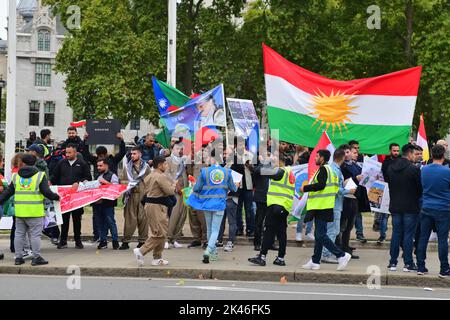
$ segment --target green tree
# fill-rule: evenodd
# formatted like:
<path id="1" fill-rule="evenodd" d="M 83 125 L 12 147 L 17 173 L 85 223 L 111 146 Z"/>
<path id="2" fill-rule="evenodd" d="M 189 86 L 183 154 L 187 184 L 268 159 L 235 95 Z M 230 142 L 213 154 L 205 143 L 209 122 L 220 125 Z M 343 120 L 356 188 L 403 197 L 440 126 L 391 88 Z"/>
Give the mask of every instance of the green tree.
<path id="1" fill-rule="evenodd" d="M 54 6 L 54 13 L 62 15 L 62 21 L 68 21 L 67 7 L 75 4 L 81 7 L 81 29 L 68 29 L 68 34 L 60 51 L 57 56 L 56 70 L 66 75 L 66 89 L 68 96 L 68 105 L 73 108 L 75 117 L 79 118 L 106 117 L 111 116 L 120 120 L 125 123 L 134 118 L 143 117 L 157 123 L 158 119 L 157 110 L 154 106 L 151 84 L 151 75 L 163 76 L 165 60 L 164 48 L 162 44 L 166 36 L 160 33 L 160 27 L 165 23 L 161 1 L 155 0 L 130 1 L 126 0 L 95 0 L 83 1 L 61 0 L 47 0 L 46 3 Z"/>

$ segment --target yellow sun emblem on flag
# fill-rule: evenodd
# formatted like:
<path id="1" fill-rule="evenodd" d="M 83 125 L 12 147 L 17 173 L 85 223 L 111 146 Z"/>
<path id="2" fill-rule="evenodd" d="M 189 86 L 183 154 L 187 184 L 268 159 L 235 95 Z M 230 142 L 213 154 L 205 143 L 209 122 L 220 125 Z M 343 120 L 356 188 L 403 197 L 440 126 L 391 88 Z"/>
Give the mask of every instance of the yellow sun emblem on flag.
<path id="1" fill-rule="evenodd" d="M 319 93 L 315 92 L 315 96 L 311 98 L 312 106 L 306 108 L 312 111 L 309 114 L 317 117 L 312 126 L 314 126 L 320 122 L 320 124 L 317 129 L 318 132 L 325 124 L 325 131 L 332 125 L 332 133 L 333 135 L 337 126 L 338 130 L 342 136 L 342 126 L 347 130 L 346 122 L 351 122 L 349 115 L 357 113 L 351 112 L 358 107 L 349 105 L 357 98 L 353 95 L 346 95 L 338 90 L 335 94 L 333 89 L 328 96 L 319 89 L 318 88 Z"/>

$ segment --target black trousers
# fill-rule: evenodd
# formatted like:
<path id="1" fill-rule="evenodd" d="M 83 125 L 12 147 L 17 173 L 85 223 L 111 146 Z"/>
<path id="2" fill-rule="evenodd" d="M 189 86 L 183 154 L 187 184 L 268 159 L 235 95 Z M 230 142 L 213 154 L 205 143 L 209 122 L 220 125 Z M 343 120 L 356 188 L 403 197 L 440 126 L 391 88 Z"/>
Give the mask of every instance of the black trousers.
<path id="1" fill-rule="evenodd" d="M 70 216 L 72 216 L 73 227 L 74 233 L 74 238 L 76 242 L 82 241 L 81 240 L 81 224 L 82 216 L 84 212 L 83 208 L 81 208 L 76 210 L 62 214 L 63 219 L 63 223 L 61 229 L 61 242 L 65 243 L 67 240 L 70 222 Z"/>
<path id="2" fill-rule="evenodd" d="M 256 210 L 255 223 L 254 242 L 254 246 L 261 245 L 262 241 L 262 236 L 264 224 L 265 216 L 266 218 L 267 203 L 265 202 L 256 202 Z"/>
<path id="3" fill-rule="evenodd" d="M 263 235 L 262 245 L 260 254 L 267 255 L 268 250 L 273 245 L 276 235 L 279 242 L 279 246 L 278 257 L 284 258 L 286 252 L 287 238 L 286 230 L 287 228 L 287 218 L 289 213 L 282 206 L 276 205 L 272 205 L 267 208 L 264 226 L 265 227 Z"/>
<path id="4" fill-rule="evenodd" d="M 349 242 L 350 244 L 350 238 L 351 232 L 355 223 L 356 216 L 358 213 L 358 203 L 356 199 L 344 198 L 343 209 L 340 222 L 340 233 L 336 240 L 336 244 L 345 252 L 351 253 L 350 247 Z"/>
<path id="5" fill-rule="evenodd" d="M 13 217 L 13 223 L 10 235 L 10 250 L 13 254 L 15 252 L 14 239 L 15 239 L 16 219 L 14 215 Z"/>

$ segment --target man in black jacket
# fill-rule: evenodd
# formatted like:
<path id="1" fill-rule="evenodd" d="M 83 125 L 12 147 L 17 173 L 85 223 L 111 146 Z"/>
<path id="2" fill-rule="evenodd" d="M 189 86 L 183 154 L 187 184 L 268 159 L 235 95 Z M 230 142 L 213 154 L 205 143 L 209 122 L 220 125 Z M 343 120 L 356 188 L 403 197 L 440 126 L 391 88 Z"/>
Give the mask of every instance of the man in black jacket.
<path id="1" fill-rule="evenodd" d="M 53 185 L 71 185 L 77 190 L 79 182 L 88 181 L 92 180 L 89 165 L 84 160 L 77 158 L 77 145 L 69 144 L 66 148 L 66 159 L 61 160 L 56 166 L 51 177 L 51 181 Z M 58 245 L 58 249 L 67 248 L 67 241 L 70 219 L 70 214 L 72 216 L 76 248 L 81 249 L 84 247 L 81 241 L 81 222 L 83 211 L 83 207 L 63 214 L 63 224 L 62 226 L 60 243 Z"/>
<path id="2" fill-rule="evenodd" d="M 388 171 L 389 168 L 392 163 L 396 160 L 400 158 L 400 146 L 396 143 L 391 143 L 389 147 L 390 155 L 386 157 L 386 158 L 383 162 L 382 167 L 382 171 L 385 182 L 389 182 Z"/>
<path id="3" fill-rule="evenodd" d="M 96 216 L 96 228 L 100 238 L 100 242 L 97 249 L 107 249 L 107 239 L 108 229 L 111 232 L 113 249 L 116 250 L 119 248 L 118 234 L 116 222 L 114 216 L 115 215 L 114 208 L 117 204 L 117 200 L 112 200 L 102 199 L 93 204 L 93 216 Z M 116 174 L 109 170 L 109 161 L 106 159 L 99 159 L 97 162 L 97 170 L 99 174 L 97 180 L 101 185 L 119 184 L 119 180 Z"/>
<path id="4" fill-rule="evenodd" d="M 273 171 L 272 162 L 274 162 L 274 158 L 270 159 L 270 158 L 264 160 L 262 156 L 259 156 L 259 161 L 257 165 L 253 168 L 254 184 L 255 185 L 254 198 L 253 198 L 256 204 L 256 210 L 254 234 L 254 250 L 259 251 L 261 250 L 263 226 L 266 214 L 267 208 L 267 193 L 269 186 L 270 179 L 274 179 L 274 176 L 269 174 L 269 171 Z M 273 244 L 272 250 L 278 250 Z"/>
<path id="5" fill-rule="evenodd" d="M 76 127 L 70 126 L 67 130 L 68 137 L 61 147 L 62 149 L 66 149 L 70 144 L 75 145 L 77 152 L 83 154 L 84 144 L 80 137 L 78 136 Z"/>
<path id="6" fill-rule="evenodd" d="M 252 207 L 253 197 L 253 186 L 254 186 L 252 174 L 253 166 L 247 158 L 247 154 L 245 151 L 245 145 L 240 141 L 236 139 L 236 156 L 232 165 L 231 169 L 243 175 L 241 185 L 239 189 L 239 194 L 237 212 L 237 224 L 238 228 L 237 235 L 243 235 L 243 227 L 242 210 L 244 206 L 245 212 L 246 237 L 254 237 L 255 214 Z"/>
<path id="7" fill-rule="evenodd" d="M 395 271 L 397 265 L 400 245 L 402 245 L 403 251 L 403 257 L 405 265 L 403 271 L 408 272 L 416 272 L 417 268 L 413 260 L 412 254 L 413 250 L 413 241 L 416 230 L 420 208 L 420 199 L 422 195 L 421 170 L 413 164 L 415 147 L 411 144 L 407 144 L 402 147 L 402 157 L 390 165 L 388 170 L 390 203 L 389 210 L 392 217 L 393 232 L 390 247 L 390 260 L 388 268 L 392 271 Z"/>
<path id="8" fill-rule="evenodd" d="M 119 164 L 125 156 L 126 152 L 126 146 L 123 137 L 123 135 L 119 132 L 116 137 L 120 140 L 119 151 L 116 155 L 108 155 L 106 147 L 102 146 L 98 146 L 96 149 L 96 155 L 92 155 L 88 150 L 87 146 L 83 147 L 83 157 L 85 161 L 93 165 L 94 171 L 94 178 L 97 179 L 100 173 L 99 173 L 97 164 L 99 160 L 107 160 L 108 164 L 109 171 L 116 175 L 118 174 L 118 168 Z M 92 218 L 93 230 L 93 243 L 99 240 L 100 234 L 96 231 L 100 230 L 98 223 L 97 215 L 93 214 Z M 88 136 L 87 132 L 84 137 L 84 144 Z"/>
<path id="9" fill-rule="evenodd" d="M 339 249 L 331 239 L 327 236 L 327 223 L 334 221 L 334 214 L 333 209 L 335 205 L 335 198 L 339 189 L 338 184 L 339 178 L 328 164 L 331 154 L 329 150 L 323 149 L 317 152 L 315 160 L 316 165 L 320 166 L 318 171 L 314 175 L 310 184 L 301 187 L 300 192 L 304 193 L 309 192 L 306 208 L 309 219 L 314 219 L 315 227 L 315 240 L 314 253 L 312 257 L 307 263 L 302 266 L 303 269 L 312 270 L 316 270 L 320 269 L 320 264 L 322 255 L 323 247 L 327 248 L 330 252 L 338 258 L 338 265 L 337 270 L 343 270 L 351 259 L 351 254 Z"/>
<path id="10" fill-rule="evenodd" d="M 344 198 L 343 208 L 340 225 L 341 227 L 340 234 L 336 241 L 342 250 L 351 254 L 353 259 L 358 259 L 359 257 L 353 253 L 354 249 L 349 246 L 351 232 L 355 224 L 356 216 L 359 212 L 358 199 L 352 195 L 345 195 Z M 339 147 L 345 151 L 345 160 L 341 167 L 342 175 L 343 173 L 344 180 L 353 179 L 354 184 L 358 185 L 361 178 L 361 169 L 353 159 L 356 159 L 357 153 L 357 149 L 353 148 L 348 145 L 343 145 Z M 356 194 L 357 198 L 359 192 L 358 188 Z"/>
<path id="11" fill-rule="evenodd" d="M 87 147 L 83 147 L 82 154 L 85 161 L 91 164 L 94 168 L 94 178 L 98 177 L 99 173 L 97 169 L 97 160 L 107 160 L 109 164 L 109 171 L 117 175 L 118 173 L 118 167 L 120 163 L 126 154 L 126 147 L 122 133 L 117 133 L 117 137 L 120 141 L 119 148 L 119 152 L 115 155 L 108 154 L 106 147 L 102 146 L 98 146 L 96 149 L 96 155 L 92 155 L 89 151 Z M 89 134 L 86 133 L 84 137 L 84 144 Z"/>

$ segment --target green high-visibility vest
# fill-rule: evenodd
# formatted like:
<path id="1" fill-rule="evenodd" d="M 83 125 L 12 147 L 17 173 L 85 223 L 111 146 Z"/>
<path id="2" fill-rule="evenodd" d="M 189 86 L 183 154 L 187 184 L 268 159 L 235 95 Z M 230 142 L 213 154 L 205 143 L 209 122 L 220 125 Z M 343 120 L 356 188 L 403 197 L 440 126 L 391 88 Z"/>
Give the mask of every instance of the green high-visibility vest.
<path id="1" fill-rule="evenodd" d="M 278 181 L 270 180 L 270 183 L 267 194 L 267 206 L 275 204 L 282 206 L 289 212 L 291 211 L 292 207 L 295 190 L 295 182 L 291 183 L 289 178 L 291 171 L 291 167 L 286 167 L 282 170 L 284 170 L 284 174 L 282 179 Z"/>
<path id="2" fill-rule="evenodd" d="M 29 178 L 20 177 L 17 173 L 13 175 L 12 180 L 14 184 L 15 189 L 14 200 L 15 216 L 17 217 L 26 218 L 43 217 L 45 216 L 44 207 L 44 202 L 43 204 L 44 197 L 40 191 L 39 186 L 45 174 L 44 172 L 39 172 Z"/>
<path id="3" fill-rule="evenodd" d="M 336 195 L 339 189 L 339 181 L 337 176 L 329 165 L 323 165 L 327 171 L 327 178 L 326 187 L 322 190 L 308 193 L 307 205 L 306 210 L 319 210 L 330 209 L 334 208 L 335 200 Z M 317 176 L 319 171 L 318 169 L 313 178 L 312 182 L 313 184 L 318 183 Z"/>

